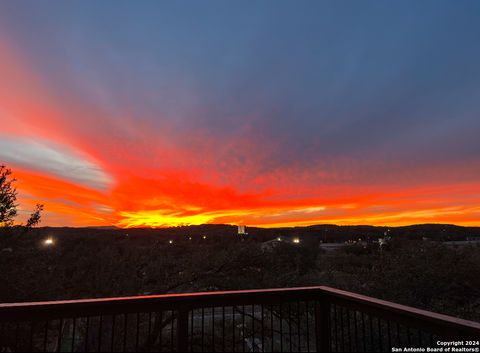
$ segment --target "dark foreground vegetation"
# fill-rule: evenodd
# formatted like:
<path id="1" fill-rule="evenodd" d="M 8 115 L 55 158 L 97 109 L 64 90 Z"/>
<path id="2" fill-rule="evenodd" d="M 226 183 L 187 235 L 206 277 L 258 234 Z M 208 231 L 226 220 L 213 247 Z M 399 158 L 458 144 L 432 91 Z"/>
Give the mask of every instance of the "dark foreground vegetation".
<path id="1" fill-rule="evenodd" d="M 443 226 L 423 226 L 391 229 L 363 227 L 317 227 L 316 232 L 310 229 L 266 230 L 252 229 L 249 239 L 241 242 L 235 234 L 236 228 L 229 226 L 203 226 L 153 230 L 39 228 L 26 233 L 11 229 L 0 235 L 0 302 L 16 302 L 188 292 L 319 285 L 325 285 L 472 320 L 480 321 L 480 245 L 447 246 L 442 240 L 461 240 L 476 238 L 474 229 Z M 335 232 L 339 232 L 343 228 L 343 235 L 332 236 L 336 240 L 351 240 L 363 237 L 365 241 L 326 252 L 319 245 Z M 278 235 L 289 236 L 300 236 L 300 244 L 283 241 L 269 247 L 264 244 Z M 381 247 L 375 240 L 388 233 L 388 242 Z M 48 245 L 43 242 L 49 236 L 55 243 Z"/>

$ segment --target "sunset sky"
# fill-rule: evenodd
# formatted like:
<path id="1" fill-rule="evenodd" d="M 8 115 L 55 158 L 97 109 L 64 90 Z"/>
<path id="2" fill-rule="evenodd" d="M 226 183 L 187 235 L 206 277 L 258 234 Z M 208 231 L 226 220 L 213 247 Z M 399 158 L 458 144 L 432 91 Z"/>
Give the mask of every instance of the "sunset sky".
<path id="1" fill-rule="evenodd" d="M 325 223 L 391 225 L 425 223 L 480 224 L 480 2 L 476 1 L 257 1 L 177 1 L 1 1 L 0 6 L 0 161 L 12 169 L 16 178 L 23 220 L 38 201 L 46 206 L 42 225 L 69 225 L 165 226 L 186 224 L 225 223 L 264 226 L 289 226 Z"/>

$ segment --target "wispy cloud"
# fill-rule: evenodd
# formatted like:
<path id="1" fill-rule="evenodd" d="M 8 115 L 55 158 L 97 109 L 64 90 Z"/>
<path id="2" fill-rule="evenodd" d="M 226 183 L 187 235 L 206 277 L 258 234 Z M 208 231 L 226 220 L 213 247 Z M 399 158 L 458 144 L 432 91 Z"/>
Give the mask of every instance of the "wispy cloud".
<path id="1" fill-rule="evenodd" d="M 76 183 L 94 188 L 94 189 L 105 190 L 112 184 L 113 179 L 97 165 L 86 157 L 77 152 L 71 151 L 68 146 L 61 145 L 36 139 L 18 137 L 0 136 L 0 160 L 4 161 L 9 164 L 16 165 L 26 169 L 39 171 L 53 175 Z"/>

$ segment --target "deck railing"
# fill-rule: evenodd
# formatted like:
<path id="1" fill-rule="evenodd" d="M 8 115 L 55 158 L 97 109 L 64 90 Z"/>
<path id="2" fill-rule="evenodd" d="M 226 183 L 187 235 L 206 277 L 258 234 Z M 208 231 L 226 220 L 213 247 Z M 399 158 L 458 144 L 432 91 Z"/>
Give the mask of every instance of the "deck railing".
<path id="1" fill-rule="evenodd" d="M 322 351 L 381 351 L 391 351 L 391 347 L 436 347 L 439 342 L 480 338 L 480 324 L 339 290 L 326 287 L 297 288 L 163 295 L 136 297 L 10 304 L 0 304 L 0 352 L 23 351 L 60 351 L 65 352 L 114 351 L 141 352 L 178 351 L 198 351 L 261 352 L 280 351 L 299 352 Z"/>

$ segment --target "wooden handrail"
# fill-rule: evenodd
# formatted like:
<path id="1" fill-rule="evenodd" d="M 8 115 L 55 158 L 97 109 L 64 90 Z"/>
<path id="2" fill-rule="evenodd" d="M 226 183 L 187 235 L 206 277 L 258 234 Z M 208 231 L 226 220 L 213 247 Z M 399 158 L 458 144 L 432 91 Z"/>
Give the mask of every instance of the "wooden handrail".
<path id="1" fill-rule="evenodd" d="M 179 318 L 189 317 L 184 313 L 197 308 L 257 304 L 272 304 L 292 301 L 311 300 L 320 303 L 316 316 L 324 326 L 319 328 L 318 332 L 324 335 L 329 333 L 328 327 L 329 322 L 323 318 L 330 312 L 331 305 L 339 305 L 360 312 L 375 316 L 381 319 L 388 320 L 443 336 L 454 338 L 469 337 L 476 338 L 480 337 L 480 323 L 470 321 L 373 298 L 366 296 L 323 286 L 310 287 L 288 288 L 195 293 L 112 298 L 90 299 L 60 301 L 0 304 L 0 322 L 43 320 L 59 318 L 65 318 L 164 310 L 175 310 L 180 312 Z M 184 331 L 187 323 L 179 322 L 179 329 Z"/>
<path id="2" fill-rule="evenodd" d="M 337 303 L 355 310 L 361 311 L 383 318 L 398 322 L 416 328 L 421 329 L 427 327 L 435 330 L 438 334 L 447 335 L 450 337 L 456 337 L 463 333 L 468 333 L 475 337 L 480 337 L 480 323 L 416 308 L 387 301 L 328 287 L 322 286 L 317 288 L 328 297 L 328 301 L 332 303 Z"/>
<path id="3" fill-rule="evenodd" d="M 96 314 L 110 314 L 149 311 L 153 308 L 157 310 L 168 310 L 175 309 L 181 306 L 186 306 L 192 309 L 204 307 L 252 304 L 292 301 L 300 299 L 309 300 L 318 300 L 321 293 L 321 287 L 298 287 L 296 288 L 288 288 L 211 292 L 205 292 L 174 294 L 126 297 L 72 300 L 39 302 L 11 303 L 0 304 L 0 321 L 9 321 L 18 318 L 24 319 L 30 317 L 37 317 L 41 319 L 78 316 L 84 316 Z"/>

